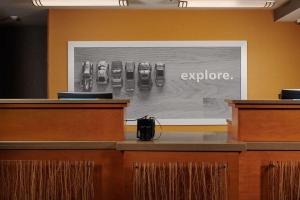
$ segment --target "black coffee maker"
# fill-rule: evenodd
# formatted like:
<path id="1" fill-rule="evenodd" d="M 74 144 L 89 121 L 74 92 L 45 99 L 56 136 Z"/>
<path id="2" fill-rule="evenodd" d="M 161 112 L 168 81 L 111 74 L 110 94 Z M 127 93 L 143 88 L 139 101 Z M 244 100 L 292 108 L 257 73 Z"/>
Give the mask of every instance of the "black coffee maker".
<path id="1" fill-rule="evenodd" d="M 153 117 L 149 117 L 145 116 L 145 117 L 137 119 L 137 139 L 141 140 L 142 141 L 150 141 L 154 139 L 155 133 L 155 119 Z"/>

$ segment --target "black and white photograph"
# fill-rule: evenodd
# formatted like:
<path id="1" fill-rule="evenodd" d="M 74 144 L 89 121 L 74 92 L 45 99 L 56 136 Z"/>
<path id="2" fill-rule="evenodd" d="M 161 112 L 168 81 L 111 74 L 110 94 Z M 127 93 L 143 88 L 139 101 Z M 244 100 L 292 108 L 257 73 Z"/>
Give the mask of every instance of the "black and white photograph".
<path id="1" fill-rule="evenodd" d="M 115 99 L 130 99 L 130 104 L 126 111 L 126 119 L 136 119 L 146 115 L 155 117 L 165 124 L 186 124 L 185 120 L 195 124 L 222 124 L 232 114 L 224 99 L 246 99 L 246 67 L 245 63 L 246 57 L 246 43 L 242 41 L 228 42 L 200 41 L 190 42 L 149 42 L 69 42 L 69 91 L 84 92 L 112 92 Z"/>

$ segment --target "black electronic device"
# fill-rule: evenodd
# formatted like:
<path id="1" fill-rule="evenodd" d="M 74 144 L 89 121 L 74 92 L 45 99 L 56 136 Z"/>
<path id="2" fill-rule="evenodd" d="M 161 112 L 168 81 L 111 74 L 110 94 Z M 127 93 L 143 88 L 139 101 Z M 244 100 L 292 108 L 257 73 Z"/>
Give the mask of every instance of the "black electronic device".
<path id="1" fill-rule="evenodd" d="M 84 100 L 89 99 L 111 99 L 113 98 L 113 94 L 112 93 L 108 93 L 90 92 L 58 92 L 57 95 L 58 95 L 58 99 L 73 99 L 77 100 L 80 99 Z"/>
<path id="2" fill-rule="evenodd" d="M 137 119 L 137 138 L 142 141 L 150 141 L 154 139 L 155 133 L 155 119 L 151 117 L 145 117 Z"/>
<path id="3" fill-rule="evenodd" d="M 280 99 L 287 99 L 300 100 L 300 89 L 283 89 L 281 92 L 281 94 L 279 96 Z"/>

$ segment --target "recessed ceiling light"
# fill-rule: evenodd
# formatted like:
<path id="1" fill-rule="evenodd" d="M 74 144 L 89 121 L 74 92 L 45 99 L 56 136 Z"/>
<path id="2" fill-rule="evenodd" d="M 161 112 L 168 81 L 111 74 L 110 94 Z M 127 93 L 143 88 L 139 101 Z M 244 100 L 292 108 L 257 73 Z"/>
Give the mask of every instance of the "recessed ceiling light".
<path id="1" fill-rule="evenodd" d="M 264 7 L 269 8 L 274 6 L 276 2 L 275 0 L 180 0 L 178 4 L 178 7 L 193 7 L 212 8 L 255 8 Z"/>
<path id="2" fill-rule="evenodd" d="M 83 7 L 91 7 L 118 6 L 128 6 L 128 1 L 126 0 L 32 0 L 33 4 L 36 6 L 56 7 L 78 7 L 76 6 Z"/>
<path id="3" fill-rule="evenodd" d="M 15 16 L 14 15 L 10 16 L 10 19 L 14 21 L 19 21 L 20 20 L 19 16 Z"/>

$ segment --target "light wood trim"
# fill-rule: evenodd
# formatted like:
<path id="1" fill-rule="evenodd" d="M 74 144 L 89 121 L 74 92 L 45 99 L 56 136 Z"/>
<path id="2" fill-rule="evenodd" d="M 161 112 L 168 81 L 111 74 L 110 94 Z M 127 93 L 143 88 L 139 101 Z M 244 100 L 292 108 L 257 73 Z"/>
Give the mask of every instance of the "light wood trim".
<path id="1" fill-rule="evenodd" d="M 241 142 L 216 143 L 196 143 L 180 141 L 174 142 L 149 142 L 127 141 L 122 142 L 112 141 L 0 141 L 0 150 L 68 150 L 107 150 L 130 151 L 171 151 L 175 152 L 182 151 L 217 152 L 218 151 L 222 152 L 231 151 L 300 151 L 300 142 L 249 142 L 245 143 Z"/>
<path id="2" fill-rule="evenodd" d="M 246 146 L 247 151 L 300 151 L 300 142 L 248 142 L 247 141 Z"/>
<path id="3" fill-rule="evenodd" d="M 121 142 L 117 142 L 116 149 L 116 150 L 123 151 L 166 151 L 179 152 L 177 151 L 186 152 L 194 152 L 198 151 L 215 152 L 238 152 L 245 151 L 247 146 L 243 143 L 228 143 L 220 142 L 222 143 L 213 142 L 209 143 L 185 142 L 158 142 L 160 141 L 154 142 L 150 142 L 128 141 L 123 141 Z"/>
<path id="4" fill-rule="evenodd" d="M 116 142 L 114 141 L 1 141 L 0 144 L 0 150 L 33 150 L 37 149 L 44 150 L 66 150 L 64 149 L 73 150 L 115 150 L 116 148 Z"/>

